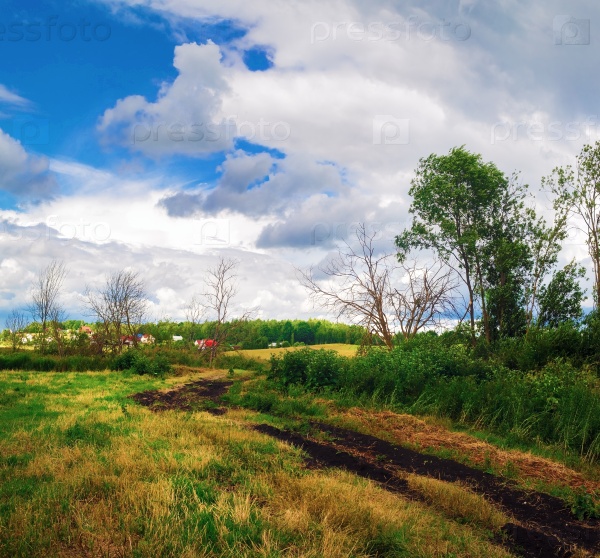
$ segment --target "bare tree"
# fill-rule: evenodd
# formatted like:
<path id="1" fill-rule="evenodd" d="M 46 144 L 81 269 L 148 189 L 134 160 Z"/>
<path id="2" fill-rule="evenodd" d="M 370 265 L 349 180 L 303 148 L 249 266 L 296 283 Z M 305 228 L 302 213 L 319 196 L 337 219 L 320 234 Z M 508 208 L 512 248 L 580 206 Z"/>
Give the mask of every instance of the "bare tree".
<path id="1" fill-rule="evenodd" d="M 101 324 L 103 329 L 100 341 L 108 343 L 113 351 L 122 351 L 122 335 L 126 334 L 132 337 L 133 343 L 137 345 L 136 329 L 143 323 L 147 308 L 147 296 L 144 285 L 137 272 L 122 270 L 110 275 L 106 280 L 104 287 L 95 293 L 88 286 L 86 290 L 87 306 Z"/>
<path id="2" fill-rule="evenodd" d="M 232 313 L 233 301 L 238 292 L 238 288 L 235 271 L 239 263 L 238 261 L 221 257 L 215 267 L 208 269 L 205 282 L 204 303 L 204 310 L 212 316 L 215 322 L 213 334 L 213 342 L 209 352 L 209 363 L 211 367 L 218 352 L 225 348 L 228 339 L 235 329 L 235 324 L 226 322 L 232 322 L 233 315 Z M 241 316 L 234 318 L 237 324 L 249 319 L 254 310 L 250 309 L 243 312 Z"/>
<path id="3" fill-rule="evenodd" d="M 201 297 L 194 295 L 188 304 L 185 308 L 185 314 L 186 320 L 191 324 L 190 333 L 190 341 L 193 342 L 193 340 L 195 326 L 199 324 L 206 313 L 207 309 L 205 304 Z"/>
<path id="4" fill-rule="evenodd" d="M 404 274 L 403 281 L 406 286 L 402 289 L 394 288 L 388 294 L 390 307 L 393 308 L 393 315 L 405 339 L 409 339 L 415 336 L 418 332 L 426 327 L 439 326 L 442 318 L 447 315 L 456 314 L 454 294 L 457 288 L 457 283 L 453 274 L 449 269 L 437 261 L 427 265 L 419 265 L 415 260 L 412 264 L 402 263 L 400 268 Z"/>
<path id="5" fill-rule="evenodd" d="M 27 325 L 27 321 L 24 313 L 18 310 L 12 310 L 6 319 L 5 323 L 6 327 L 9 331 L 9 337 L 13 352 L 22 344 L 23 332 L 24 329 Z"/>
<path id="6" fill-rule="evenodd" d="M 393 349 L 395 332 L 399 328 L 405 338 L 411 337 L 426 326 L 436 323 L 440 315 L 449 308 L 455 286 L 450 271 L 444 271 L 440 265 L 424 266 L 400 264 L 395 253 L 378 253 L 375 244 L 378 231 L 369 232 L 362 223 L 356 230 L 357 247 L 346 243 L 328 263 L 316 269 L 299 270 L 300 280 L 303 286 L 309 290 L 313 302 L 336 315 L 337 319 L 347 319 L 366 328 L 368 340 L 373 337 L 380 339 L 387 348 Z M 407 281 L 405 289 L 395 288 L 394 284 L 403 275 Z"/>
<path id="7" fill-rule="evenodd" d="M 41 326 L 41 332 L 39 336 L 39 344 L 40 350 L 44 351 L 46 347 L 48 339 L 48 330 L 50 325 L 55 337 L 59 334 L 59 323 L 65 319 L 65 313 L 59 299 L 63 283 L 67 273 L 67 269 L 62 261 L 54 260 L 47 267 L 40 270 L 37 277 L 32 286 L 32 301 L 29 306 L 29 311 L 34 321 L 38 321 Z M 58 341 L 60 350 L 60 342 L 57 338 Z"/>

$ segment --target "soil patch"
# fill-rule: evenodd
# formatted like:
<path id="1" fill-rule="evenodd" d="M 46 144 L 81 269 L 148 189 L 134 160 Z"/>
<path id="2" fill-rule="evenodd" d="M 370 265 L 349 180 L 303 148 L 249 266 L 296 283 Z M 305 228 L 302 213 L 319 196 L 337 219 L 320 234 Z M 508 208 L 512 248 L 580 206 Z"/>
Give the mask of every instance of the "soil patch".
<path id="1" fill-rule="evenodd" d="M 302 448 L 308 455 L 307 466 L 314 468 L 334 467 L 342 468 L 381 484 L 386 489 L 416 500 L 424 500 L 419 493 L 409 488 L 407 481 L 398 476 L 398 472 L 408 472 L 449 482 L 460 481 L 502 508 L 519 523 L 506 523 L 503 529 L 506 537 L 496 542 L 527 558 L 571 557 L 575 547 L 600 552 L 600 520 L 578 521 L 561 500 L 539 492 L 521 490 L 511 482 L 452 460 L 424 454 L 389 442 L 373 436 L 315 421 L 311 423 L 312 433 L 308 437 L 292 431 L 282 430 L 266 424 L 254 426 L 255 430 Z M 177 409 L 186 411 L 203 410 L 217 414 L 226 413 L 220 399 L 234 382 L 222 380 L 201 379 L 164 392 L 148 391 L 129 396 L 134 400 L 154 411 Z"/>
<path id="2" fill-rule="evenodd" d="M 226 412 L 226 408 L 218 406 L 221 402 L 221 396 L 225 394 L 233 382 L 229 381 L 201 379 L 181 386 L 169 391 L 146 391 L 129 396 L 130 398 L 154 411 L 176 410 L 191 411 L 204 410 L 215 415 L 221 415 Z"/>
<path id="3" fill-rule="evenodd" d="M 382 432 L 389 441 L 404 444 L 408 443 L 421 448 L 447 449 L 468 456 L 472 463 L 482 466 L 489 462 L 497 471 L 511 467 L 515 469 L 520 478 L 550 482 L 569 487 L 575 490 L 583 488 L 588 492 L 600 491 L 600 482 L 589 480 L 579 473 L 562 464 L 529 453 L 516 450 L 507 451 L 463 433 L 452 432 L 443 427 L 432 424 L 411 415 L 399 414 L 388 411 L 373 412 L 353 407 L 344 413 L 344 417 L 373 433 Z"/>
<path id="4" fill-rule="evenodd" d="M 571 556 L 575 546 L 591 550 L 600 550 L 600 521 L 578 521 L 559 499 L 537 492 L 525 492 L 492 475 L 451 460 L 422 454 L 412 450 L 391 444 L 375 437 L 316 422 L 311 425 L 317 431 L 328 435 L 331 439 L 325 442 L 265 425 L 260 425 L 255 428 L 261 432 L 303 448 L 309 456 L 308 465 L 314 467 L 340 467 L 380 483 L 386 488 L 413 498 L 417 497 L 405 481 L 397 476 L 397 471 L 405 471 L 450 482 L 462 481 L 475 491 L 500 506 L 523 525 L 509 523 L 502 528 L 509 538 L 503 544 L 527 557 Z"/>

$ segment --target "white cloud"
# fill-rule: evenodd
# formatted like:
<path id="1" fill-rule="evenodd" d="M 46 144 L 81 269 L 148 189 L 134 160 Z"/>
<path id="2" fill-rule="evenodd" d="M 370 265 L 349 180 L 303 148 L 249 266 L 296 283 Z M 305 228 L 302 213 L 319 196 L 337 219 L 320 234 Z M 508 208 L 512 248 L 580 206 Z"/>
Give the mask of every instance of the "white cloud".
<path id="1" fill-rule="evenodd" d="M 10 193 L 19 198 L 34 201 L 50 197 L 59 191 L 53 174 L 49 172 L 49 161 L 44 157 L 29 154 L 19 142 L 0 130 L 0 189 Z"/>
<path id="2" fill-rule="evenodd" d="M 13 139 L 0 133 L 0 172 L 9 191 L 43 199 L 56 190 L 49 176 L 54 172 L 73 192 L 67 197 L 44 201 L 21 215 L 5 211 L 5 236 L 44 237 L 5 254 L 7 270 L 14 260 L 22 267 L 13 275 L 7 271 L 8 285 L 40 258 L 63 254 L 73 259 L 78 278 L 71 291 L 104 273 L 107 264 L 138 266 L 148 278 L 156 300 L 155 312 L 177 316 L 204 268 L 220 253 L 233 253 L 243 261 L 244 300 L 261 305 L 265 316 L 292 316 L 311 311 L 293 275 L 293 267 L 319 259 L 359 221 L 385 226 L 391 242 L 397 227 L 407 223 L 410 180 L 420 158 L 463 144 L 506 171 L 523 170 L 523 179 L 534 187 L 554 166 L 572 162 L 574 155 L 598 130 L 588 135 L 583 123 L 597 116 L 596 45 L 554 45 L 553 16 L 565 11 L 557 0 L 538 6 L 510 1 L 494 4 L 463 0 L 457 3 L 342 0 L 331 1 L 243 0 L 102 0 L 116 8 L 136 7 L 137 25 L 144 22 L 144 8 L 159 13 L 176 27 L 181 18 L 205 23 L 232 20 L 247 31 L 244 36 L 224 45 L 187 43 L 175 47 L 173 64 L 178 74 L 174 81 L 162 83 L 155 99 L 143 98 L 135 90 L 105 110 L 97 124 L 102 140 L 155 159 L 178 155 L 201 157 L 221 151 L 226 154 L 216 183 L 190 188 L 171 183 L 167 174 L 132 180 L 82 164 L 32 157 Z M 242 64 L 240 51 L 257 45 L 267 47 L 274 66 L 266 71 L 252 73 Z M 589 3 L 577 1 L 568 7 L 576 17 L 597 19 L 600 11 Z M 237 136 L 284 154 L 242 152 L 233 142 Z M 28 101 L 0 85 L 0 102 L 25 108 Z M 566 246 L 565 256 L 587 257 L 580 247 Z M 460 37 L 443 35 L 460 26 L 470 32 Z M 576 137 L 568 135 L 574 126 L 581 133 Z"/>
<path id="3" fill-rule="evenodd" d="M 210 41 L 206 45 L 186 44 L 175 48 L 174 66 L 180 74 L 172 84 L 163 83 L 155 102 L 150 102 L 137 94 L 118 101 L 114 108 L 106 110 L 100 121 L 98 128 L 103 135 L 103 142 L 118 142 L 133 151 L 141 151 L 147 155 L 160 157 L 167 154 L 182 153 L 192 156 L 201 156 L 207 153 L 221 151 L 232 146 L 233 135 L 227 122 L 219 118 L 221 96 L 227 88 L 220 62 L 219 47 Z"/>
<path id="4" fill-rule="evenodd" d="M 151 318 L 156 319 L 167 316 L 178 321 L 184 319 L 184 307 L 194 294 L 202 291 L 204 274 L 209 267 L 214 266 L 221 255 L 238 260 L 239 295 L 236 300 L 236 312 L 250 305 L 260 305 L 263 315 L 280 318 L 298 315 L 296 309 L 301 307 L 305 297 L 301 289 L 295 282 L 293 268 L 270 255 L 255 253 L 233 247 L 197 252 L 156 246 L 142 249 L 122 242 L 111 242 L 100 245 L 75 239 L 60 239 L 56 232 L 42 227 L 27 227 L 9 224 L 0 217 L 0 271 L 0 314 L 4 315 L 16 308 L 25 308 L 29 301 L 29 287 L 37 272 L 54 258 L 64 260 L 69 268 L 62 300 L 70 316 L 83 316 L 86 312 L 83 297 L 86 287 L 96 288 L 102 285 L 108 273 L 125 268 L 138 271 L 145 284 L 151 299 Z M 258 292 L 257 285 L 262 285 L 262 293 Z"/>
<path id="5" fill-rule="evenodd" d="M 27 99 L 11 91 L 4 85 L 0 83 L 0 104 L 5 104 L 10 105 L 14 107 L 25 109 L 29 109 L 33 107 L 33 103 Z"/>

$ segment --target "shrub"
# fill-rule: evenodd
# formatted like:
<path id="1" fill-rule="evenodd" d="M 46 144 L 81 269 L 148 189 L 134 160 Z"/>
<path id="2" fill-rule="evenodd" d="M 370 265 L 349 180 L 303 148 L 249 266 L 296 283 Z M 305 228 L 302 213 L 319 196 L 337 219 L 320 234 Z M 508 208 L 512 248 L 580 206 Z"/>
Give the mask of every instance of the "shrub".
<path id="1" fill-rule="evenodd" d="M 162 354 L 158 354 L 154 359 L 152 363 L 151 373 L 155 375 L 165 375 L 171 372 L 171 365 L 167 356 Z"/>
<path id="2" fill-rule="evenodd" d="M 148 374 L 156 376 L 168 374 L 171 370 L 171 365 L 167 356 L 161 353 L 147 354 L 140 350 L 132 349 L 128 349 L 114 359 L 111 365 L 111 370 L 129 370 L 136 374 L 143 375 Z"/>
<path id="3" fill-rule="evenodd" d="M 133 350 L 127 350 L 114 358 L 109 369 L 118 371 L 130 369 L 133 367 L 136 357 L 136 352 Z"/>
<path id="4" fill-rule="evenodd" d="M 287 351 L 281 356 L 272 355 L 270 360 L 271 368 L 268 377 L 283 386 L 292 385 L 304 385 L 310 389 L 320 389 L 326 387 L 332 387 L 337 384 L 340 372 L 344 364 L 345 359 L 332 350 L 303 348 L 297 351 Z"/>
<path id="5" fill-rule="evenodd" d="M 237 353 L 223 353 L 218 355 L 215 364 L 217 367 L 225 369 L 233 368 L 234 369 L 251 370 L 259 372 L 264 372 L 264 364 L 256 360 Z"/>

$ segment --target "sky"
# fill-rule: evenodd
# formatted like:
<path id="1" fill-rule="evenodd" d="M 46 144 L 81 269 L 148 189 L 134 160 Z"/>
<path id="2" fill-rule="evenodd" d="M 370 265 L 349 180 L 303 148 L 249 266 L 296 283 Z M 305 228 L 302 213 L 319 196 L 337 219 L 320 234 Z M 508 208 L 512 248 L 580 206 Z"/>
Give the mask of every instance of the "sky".
<path id="1" fill-rule="evenodd" d="M 573 163 L 582 146 L 599 138 L 599 60 L 600 5 L 590 0 L 530 2 L 335 0 L 4 0 L 0 18 L 0 255 L 0 318 L 29 304 L 31 281 L 54 259 L 64 260 L 69 270 L 62 299 L 70 318 L 86 317 L 84 290 L 100 287 L 109 273 L 123 269 L 138 271 L 150 295 L 149 319 L 183 319 L 186 303 L 203 289 L 203 276 L 222 257 L 238 260 L 238 310 L 256 308 L 256 317 L 277 319 L 323 317 L 298 282 L 297 270 L 322 263 L 342 242 L 350 240 L 359 222 L 378 232 L 381 246 L 393 252 L 393 237 L 410 224 L 408 189 L 420 158 L 463 145 L 509 174 L 516 171 L 535 194 L 540 213 L 547 211 L 548 201 L 538 188 L 555 167 Z M 582 235 L 572 232 L 561 254 L 561 264 L 575 258 L 592 272 Z"/>

